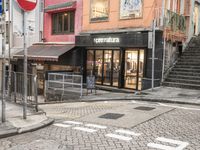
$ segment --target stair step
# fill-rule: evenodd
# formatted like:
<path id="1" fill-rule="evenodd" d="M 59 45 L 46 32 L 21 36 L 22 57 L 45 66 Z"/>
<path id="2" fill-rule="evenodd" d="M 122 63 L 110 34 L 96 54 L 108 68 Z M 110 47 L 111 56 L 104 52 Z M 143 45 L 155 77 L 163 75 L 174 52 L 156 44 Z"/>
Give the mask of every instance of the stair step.
<path id="1" fill-rule="evenodd" d="M 195 59 L 200 58 L 200 55 L 186 55 L 182 54 L 181 58 L 197 58 Z"/>
<path id="2" fill-rule="evenodd" d="M 186 65 L 175 65 L 174 69 L 175 68 L 183 68 L 196 69 L 200 69 L 200 66 Z"/>
<path id="3" fill-rule="evenodd" d="M 181 75 L 177 74 L 179 75 L 173 74 L 169 74 L 169 76 L 167 77 L 172 78 L 180 79 L 193 80 L 199 80 L 200 82 L 200 76 L 195 76 L 185 75 Z"/>
<path id="4" fill-rule="evenodd" d="M 180 57 L 178 61 L 181 62 L 196 62 L 200 64 L 200 59 L 194 59 L 196 58 L 190 59 L 192 58 L 188 59 L 180 59 Z"/>
<path id="5" fill-rule="evenodd" d="M 179 61 L 175 64 L 178 65 L 187 65 L 200 66 L 200 62 L 181 62 Z"/>
<path id="6" fill-rule="evenodd" d="M 163 86 L 176 87 L 180 88 L 193 89 L 199 89 L 200 91 L 200 85 L 188 84 L 177 83 L 171 82 L 163 82 L 162 84 Z"/>
<path id="7" fill-rule="evenodd" d="M 180 75 L 193 76 L 200 76 L 200 73 L 192 72 L 179 71 L 179 72 L 172 71 L 172 73 L 171 71 L 169 75 L 172 75 L 170 74 L 175 75 Z"/>
<path id="8" fill-rule="evenodd" d="M 185 72 L 189 71 L 187 72 L 193 72 L 200 73 L 200 69 L 186 68 L 173 68 L 172 71 L 187 71 Z"/>
<path id="9" fill-rule="evenodd" d="M 184 83 L 189 84 L 199 85 L 200 87 L 200 80 L 190 80 L 182 79 L 172 78 L 168 78 L 167 77 L 166 82 L 181 83 L 186 84 Z"/>

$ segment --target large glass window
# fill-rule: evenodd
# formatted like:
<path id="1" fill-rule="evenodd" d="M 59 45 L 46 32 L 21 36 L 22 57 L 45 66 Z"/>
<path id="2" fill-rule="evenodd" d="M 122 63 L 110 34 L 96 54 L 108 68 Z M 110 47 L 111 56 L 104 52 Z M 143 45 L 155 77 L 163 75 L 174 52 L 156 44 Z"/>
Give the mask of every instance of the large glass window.
<path id="1" fill-rule="evenodd" d="M 87 53 L 87 75 L 91 75 L 92 72 L 95 75 L 96 79 L 96 83 L 98 84 L 118 86 L 119 75 L 120 67 L 120 51 L 118 50 L 88 50 Z"/>
<path id="2" fill-rule="evenodd" d="M 139 53 L 139 68 L 138 83 L 138 90 L 141 90 L 142 88 L 142 80 L 144 73 L 143 74 L 144 70 L 144 50 L 140 50 Z"/>
<path id="3" fill-rule="evenodd" d="M 134 89 L 141 90 L 142 86 L 143 71 L 144 61 L 144 50 L 130 49 L 125 51 L 125 80 L 124 78 L 125 84 L 125 88 L 129 88 Z"/>
<path id="4" fill-rule="evenodd" d="M 127 19 L 134 18 L 138 18 L 142 17 L 142 0 L 120 0 L 120 19 Z"/>
<path id="5" fill-rule="evenodd" d="M 113 51 L 113 86 L 118 86 L 119 77 L 120 67 L 120 51 Z"/>
<path id="6" fill-rule="evenodd" d="M 73 33 L 74 31 L 74 12 L 61 12 L 63 13 L 58 13 L 52 14 L 52 34 L 62 34 Z"/>
<path id="7" fill-rule="evenodd" d="M 87 53 L 87 73 L 88 77 L 89 75 L 93 75 L 94 59 L 94 51 L 90 50 L 88 50 Z"/>
<path id="8" fill-rule="evenodd" d="M 127 88 L 131 88 L 136 89 L 137 87 L 137 72 L 138 56 L 138 51 L 128 51 L 130 50 L 126 51 L 125 56 L 125 62 L 126 60 L 125 65 L 125 87 Z"/>
<path id="9" fill-rule="evenodd" d="M 103 84 L 106 85 L 111 85 L 111 73 L 112 65 L 111 67 L 112 63 L 112 59 L 111 61 L 112 57 L 112 51 L 111 50 L 107 50 L 105 51 L 104 52 L 104 72 L 103 73 L 104 77 Z"/>
<path id="10" fill-rule="evenodd" d="M 95 71 L 94 71 L 96 78 L 96 83 L 101 84 L 102 82 L 102 73 L 103 67 L 102 69 L 103 65 L 103 51 L 99 50 L 95 51 Z"/>
<path id="11" fill-rule="evenodd" d="M 108 19 L 108 11 L 109 5 L 108 7 L 109 3 L 108 4 L 109 0 L 91 0 L 91 15 L 90 13 L 91 19 L 90 17 L 91 21 L 103 21 Z"/>

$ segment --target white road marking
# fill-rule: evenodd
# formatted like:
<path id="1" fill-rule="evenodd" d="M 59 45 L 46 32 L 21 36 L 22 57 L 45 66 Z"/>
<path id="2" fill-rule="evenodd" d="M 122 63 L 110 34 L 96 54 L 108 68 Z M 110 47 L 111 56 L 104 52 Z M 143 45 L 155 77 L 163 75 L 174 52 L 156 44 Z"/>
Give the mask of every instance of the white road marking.
<path id="1" fill-rule="evenodd" d="M 108 137 L 115 138 L 120 140 L 129 141 L 133 138 L 130 137 L 122 136 L 123 135 L 111 134 L 107 134 L 104 136 Z"/>
<path id="2" fill-rule="evenodd" d="M 62 127 L 66 128 L 72 126 L 70 125 L 63 124 L 57 123 L 53 124 L 53 125 L 58 127 Z"/>
<path id="3" fill-rule="evenodd" d="M 116 130 L 115 132 L 119 133 L 126 134 L 134 136 L 140 136 L 142 134 L 140 133 L 136 133 L 132 131 L 120 129 L 121 130 Z"/>
<path id="4" fill-rule="evenodd" d="M 174 147 L 162 145 L 160 144 L 150 143 L 146 146 L 150 147 L 163 150 L 176 150 L 176 148 Z"/>
<path id="5" fill-rule="evenodd" d="M 190 144 L 188 142 L 184 142 L 175 140 L 169 139 L 163 137 L 159 137 L 155 140 L 162 142 L 173 144 L 178 145 L 178 147 L 167 146 L 165 145 L 153 143 L 150 143 L 146 146 L 150 147 L 164 150 L 182 150 Z"/>
<path id="6" fill-rule="evenodd" d="M 161 106 L 169 107 L 182 109 L 187 110 L 193 110 L 200 111 L 200 109 L 188 107 L 184 107 L 171 105 L 161 104 L 163 103 L 157 103 Z"/>
<path id="7" fill-rule="evenodd" d="M 62 123 L 69 124 L 82 125 L 83 123 L 82 122 L 70 121 L 65 121 Z"/>
<path id="8" fill-rule="evenodd" d="M 106 129 L 108 127 L 105 126 L 93 124 L 87 124 L 84 126 L 91 127 L 102 129 Z"/>
<path id="9" fill-rule="evenodd" d="M 80 127 L 74 127 L 73 129 L 82 131 L 92 133 L 98 131 L 93 129 L 88 128 Z"/>

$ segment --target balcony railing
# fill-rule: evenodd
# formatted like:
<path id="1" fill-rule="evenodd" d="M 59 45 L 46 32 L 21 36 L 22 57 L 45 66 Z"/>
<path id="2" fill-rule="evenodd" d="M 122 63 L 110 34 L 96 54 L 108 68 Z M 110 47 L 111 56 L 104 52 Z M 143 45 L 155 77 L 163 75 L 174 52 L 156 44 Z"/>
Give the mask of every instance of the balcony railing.
<path id="1" fill-rule="evenodd" d="M 154 17 L 156 20 L 156 27 L 162 29 L 164 32 L 164 38 L 174 41 L 181 41 L 186 40 L 187 33 L 185 32 L 187 31 L 186 26 L 186 17 L 177 13 L 174 12 L 170 10 L 160 8 L 156 8 Z"/>
<path id="2" fill-rule="evenodd" d="M 154 14 L 157 23 L 157 27 L 165 29 L 165 28 L 169 28 L 168 29 L 175 32 L 178 31 L 185 33 L 186 31 L 186 17 L 184 16 L 167 9 L 160 8 L 156 8 L 155 11 L 155 16 Z"/>
<path id="3" fill-rule="evenodd" d="M 176 13 L 169 10 L 166 10 L 164 18 L 164 25 L 165 27 L 170 29 L 170 30 L 175 32 L 179 31 L 183 33 L 186 33 L 186 17 L 182 15 Z"/>

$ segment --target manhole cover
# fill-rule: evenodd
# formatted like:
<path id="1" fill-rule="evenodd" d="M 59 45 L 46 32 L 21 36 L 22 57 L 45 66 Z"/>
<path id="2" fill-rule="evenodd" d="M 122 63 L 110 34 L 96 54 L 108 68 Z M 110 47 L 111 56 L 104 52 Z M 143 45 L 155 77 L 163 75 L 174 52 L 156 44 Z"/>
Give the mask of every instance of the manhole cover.
<path id="1" fill-rule="evenodd" d="M 140 106 L 135 108 L 134 109 L 146 111 L 150 111 L 156 108 L 150 107 Z"/>
<path id="2" fill-rule="evenodd" d="M 111 113 L 107 113 L 101 116 L 99 116 L 99 118 L 110 119 L 116 119 L 120 118 L 124 116 L 124 114 Z"/>

